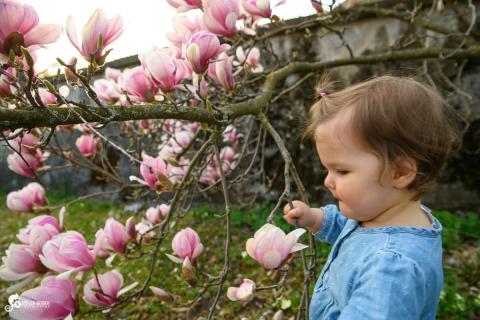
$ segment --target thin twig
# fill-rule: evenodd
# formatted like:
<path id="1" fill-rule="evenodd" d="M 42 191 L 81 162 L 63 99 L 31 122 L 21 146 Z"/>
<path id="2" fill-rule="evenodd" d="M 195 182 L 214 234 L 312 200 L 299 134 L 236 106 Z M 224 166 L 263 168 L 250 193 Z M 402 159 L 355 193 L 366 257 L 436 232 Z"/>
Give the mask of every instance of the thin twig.
<path id="1" fill-rule="evenodd" d="M 220 282 L 218 286 L 215 298 L 212 304 L 209 309 L 208 320 L 212 319 L 215 311 L 216 306 L 219 300 L 223 285 L 226 279 L 229 270 L 230 264 L 230 253 L 231 231 L 231 207 L 225 175 L 223 171 L 218 144 L 216 140 L 218 138 L 218 134 L 214 134 L 213 137 L 215 140 L 214 147 L 214 151 L 216 159 L 218 169 L 220 174 L 222 185 L 224 200 L 225 201 L 226 237 L 224 251 L 224 265 L 220 275 Z"/>

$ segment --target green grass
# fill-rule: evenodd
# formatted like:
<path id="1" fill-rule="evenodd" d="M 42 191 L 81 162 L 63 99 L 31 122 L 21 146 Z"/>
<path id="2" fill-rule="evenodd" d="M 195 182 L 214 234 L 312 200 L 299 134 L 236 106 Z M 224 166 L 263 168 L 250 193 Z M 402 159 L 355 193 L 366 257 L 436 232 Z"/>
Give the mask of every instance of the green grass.
<path id="1" fill-rule="evenodd" d="M 476 319 L 480 318 L 480 232 L 480 215 L 471 212 L 460 216 L 446 211 L 435 212 L 437 217 L 440 220 L 444 228 L 443 234 L 444 256 L 445 285 L 441 295 L 439 311 L 439 315 L 441 319 Z"/>
<path id="2" fill-rule="evenodd" d="M 224 208 L 205 205 L 194 208 L 181 219 L 177 220 L 173 230 L 167 237 L 160 250 L 159 258 L 154 268 L 151 285 L 163 288 L 176 296 L 176 304 L 168 304 L 151 295 L 149 290 L 138 300 L 120 308 L 113 309 L 110 315 L 89 312 L 95 309 L 82 302 L 80 312 L 74 319 L 146 319 L 154 318 L 169 319 L 189 319 L 207 315 L 209 306 L 216 292 L 216 287 L 209 288 L 203 298 L 198 301 L 192 309 L 182 305 L 195 297 L 201 288 L 193 288 L 182 279 L 180 267 L 169 260 L 164 253 L 171 253 L 170 243 L 175 232 L 184 227 L 191 226 L 198 232 L 206 249 L 197 262 L 200 273 L 218 275 L 223 265 L 224 253 L 225 225 Z M 479 293 L 480 273 L 480 237 L 476 230 L 480 229 L 480 216 L 473 213 L 461 215 L 443 211 L 435 213 L 444 226 L 445 284 L 437 319 L 463 319 L 480 317 L 480 297 Z M 244 252 L 245 242 L 265 221 L 272 208 L 271 204 L 265 203 L 247 212 L 234 209 L 231 216 L 232 228 L 232 242 L 230 254 L 231 268 L 225 286 L 238 285 L 243 278 L 250 278 L 260 286 L 274 284 L 281 278 L 280 272 L 268 272 L 262 268 Z M 276 310 L 284 309 L 285 319 L 293 317 L 300 301 L 303 268 L 300 260 L 295 260 L 285 287 L 279 290 L 258 292 L 254 300 L 246 305 L 229 301 L 223 292 L 215 319 L 257 319 L 262 315 L 270 319 Z M 84 201 L 69 206 L 65 220 L 65 228 L 72 230 L 76 230 L 85 235 L 89 243 L 93 243 L 95 232 L 103 226 L 107 217 L 112 216 L 123 222 L 130 216 L 111 203 Z M 151 261 L 150 251 L 154 245 L 144 246 L 145 255 L 137 259 L 127 259 L 121 256 L 115 258 L 113 264 L 123 275 L 125 285 L 139 280 L 140 286 L 146 278 Z M 24 226 L 33 215 L 11 213 L 5 207 L 5 194 L 0 199 L 0 218 L 2 222 L 2 232 L 0 236 L 0 250 L 4 251 L 11 242 L 17 242 L 16 235 L 19 229 Z M 317 247 L 318 263 L 317 273 L 325 261 L 331 247 L 318 243 Z M 47 194 L 51 205 L 73 198 L 67 195 Z M 275 223 L 288 233 L 292 228 L 278 214 L 275 218 Z M 103 273 L 108 269 L 100 259 L 97 264 L 98 272 Z M 8 286 L 8 283 L 0 282 L 0 290 Z M 87 273 L 82 281 L 88 280 L 91 275 Z M 6 303 L 8 297 L 4 295 L 0 299 Z M 3 311 L 0 317 L 7 316 Z M 77 294 L 81 299 L 82 291 Z"/>

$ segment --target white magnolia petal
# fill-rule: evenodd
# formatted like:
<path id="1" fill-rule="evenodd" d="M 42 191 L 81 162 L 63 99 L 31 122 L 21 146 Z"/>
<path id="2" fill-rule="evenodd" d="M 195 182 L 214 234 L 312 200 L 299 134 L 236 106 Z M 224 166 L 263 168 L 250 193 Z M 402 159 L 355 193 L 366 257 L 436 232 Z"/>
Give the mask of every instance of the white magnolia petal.
<path id="1" fill-rule="evenodd" d="M 56 276 L 56 279 L 61 280 L 69 280 L 70 278 L 70 277 L 75 270 L 76 269 L 73 269 L 63 272 Z"/>
<path id="2" fill-rule="evenodd" d="M 254 238 L 251 238 L 247 240 L 246 245 L 246 250 L 249 256 L 255 259 L 254 252 L 253 247 L 254 249 L 254 242 L 255 242 Z"/>
<path id="3" fill-rule="evenodd" d="M 229 287 L 227 291 L 227 297 L 232 301 L 237 301 L 237 294 L 238 288 L 234 287 Z"/>
<path id="4" fill-rule="evenodd" d="M 70 41 L 79 52 L 81 52 L 81 48 L 79 43 L 78 38 L 76 27 L 72 16 L 68 16 L 66 22 L 66 34 Z"/>
<path id="5" fill-rule="evenodd" d="M 2 265 L 0 268 L 0 279 L 4 280 L 5 281 L 16 281 L 24 278 L 30 275 L 32 273 L 28 273 L 20 274 L 16 273 L 9 269 L 6 265 Z"/>
<path id="6" fill-rule="evenodd" d="M 294 230 L 289 233 L 288 236 L 292 235 L 293 237 L 294 235 L 297 241 L 299 237 L 303 235 L 306 231 L 306 230 L 302 228 L 298 228 Z"/>
<path id="7" fill-rule="evenodd" d="M 193 259 L 197 258 L 204 250 L 204 247 L 202 243 L 199 243 L 195 248 L 193 253 L 192 256 Z"/>
<path id="8" fill-rule="evenodd" d="M 125 287 L 118 291 L 117 297 L 118 297 L 122 295 L 134 288 L 138 285 L 138 282 L 135 282 Z"/>
<path id="9" fill-rule="evenodd" d="M 70 313 L 68 316 L 63 319 L 65 320 L 74 320 L 74 319 Z"/>
<path id="10" fill-rule="evenodd" d="M 129 175 L 129 180 L 132 182 L 138 182 L 144 185 L 147 185 L 148 187 L 148 183 L 141 179 L 136 176 L 132 176 L 134 175 L 130 176 Z"/>
<path id="11" fill-rule="evenodd" d="M 59 214 L 59 225 L 61 229 L 63 229 L 64 221 L 64 217 L 66 212 L 66 208 L 67 207 L 63 206 L 60 211 Z"/>
<path id="12" fill-rule="evenodd" d="M 292 248 L 290 251 L 290 253 L 291 253 L 302 250 L 306 248 L 308 248 L 308 246 L 300 243 L 296 243 Z"/>
<path id="13" fill-rule="evenodd" d="M 106 266 L 110 267 L 111 268 L 113 267 L 112 264 L 113 261 L 116 256 L 116 254 L 112 254 L 109 258 L 107 258 L 105 262 Z"/>
<path id="14" fill-rule="evenodd" d="M 171 261 L 175 263 L 179 263 L 182 264 L 183 262 L 184 261 L 179 258 L 175 256 L 169 254 L 165 254 Z"/>

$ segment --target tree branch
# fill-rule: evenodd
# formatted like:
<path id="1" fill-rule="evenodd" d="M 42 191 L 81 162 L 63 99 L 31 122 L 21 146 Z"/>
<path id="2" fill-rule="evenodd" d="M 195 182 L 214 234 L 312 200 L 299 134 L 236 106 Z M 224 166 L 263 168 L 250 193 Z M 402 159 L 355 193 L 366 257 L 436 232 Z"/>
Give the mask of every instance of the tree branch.
<path id="1" fill-rule="evenodd" d="M 119 121 L 149 119 L 163 119 L 167 118 L 201 122 L 218 125 L 226 124 L 239 117 L 250 114 L 254 115 L 263 110 L 272 99 L 278 84 L 291 74 L 310 72 L 350 65 L 375 64 L 396 61 L 418 60 L 432 58 L 440 59 L 446 56 L 451 60 L 480 59 L 480 46 L 476 45 L 466 49 L 458 49 L 424 48 L 393 51 L 347 59 L 342 59 L 324 62 L 293 62 L 280 69 L 269 74 L 258 96 L 252 99 L 238 103 L 228 105 L 220 109 L 214 110 L 210 113 L 205 109 L 179 106 L 177 111 L 168 106 L 160 104 L 156 105 L 110 106 L 103 108 L 96 108 L 95 114 L 79 107 L 74 107 L 76 112 L 89 122 L 96 122 L 103 123 L 102 119 L 108 117 L 112 113 L 111 121 Z M 79 116 L 71 113 L 68 109 L 57 107 L 23 110 L 17 109 L 0 109 L 0 130 L 23 128 L 44 127 L 53 127 L 58 125 L 84 123 Z"/>

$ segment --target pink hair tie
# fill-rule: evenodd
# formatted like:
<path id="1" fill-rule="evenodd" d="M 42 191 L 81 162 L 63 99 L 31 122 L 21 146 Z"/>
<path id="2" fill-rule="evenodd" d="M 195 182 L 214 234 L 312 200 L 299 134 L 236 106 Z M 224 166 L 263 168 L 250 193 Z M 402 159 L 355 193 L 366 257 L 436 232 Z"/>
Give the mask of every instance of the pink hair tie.
<path id="1" fill-rule="evenodd" d="M 327 95 L 325 92 L 321 92 L 319 93 L 320 97 L 323 97 Z"/>

